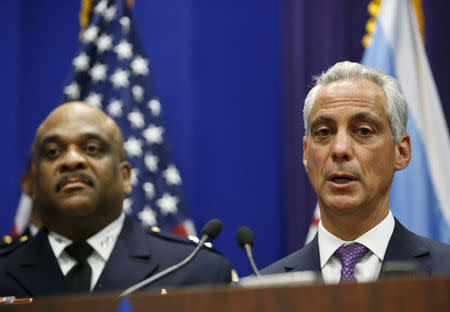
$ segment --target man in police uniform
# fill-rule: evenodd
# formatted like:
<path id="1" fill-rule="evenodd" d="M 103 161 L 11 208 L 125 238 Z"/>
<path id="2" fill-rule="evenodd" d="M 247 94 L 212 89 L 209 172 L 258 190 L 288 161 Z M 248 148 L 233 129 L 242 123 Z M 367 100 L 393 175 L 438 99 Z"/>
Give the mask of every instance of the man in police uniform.
<path id="1" fill-rule="evenodd" d="M 35 167 L 31 193 L 44 226 L 36 236 L 5 256 L 0 256 L 0 296 L 32 297 L 72 293 L 123 290 L 180 261 L 192 251 L 194 246 L 190 241 L 178 236 L 148 231 L 135 221 L 125 216 L 122 209 L 122 201 L 132 190 L 130 180 L 131 167 L 125 158 L 122 135 L 116 123 L 100 110 L 81 102 L 71 102 L 56 108 L 40 126 L 36 134 L 32 151 L 32 160 Z M 157 281 L 150 287 L 165 287 L 187 285 L 229 283 L 231 278 L 231 266 L 227 259 L 214 250 L 203 248 L 194 260 L 175 273 Z"/>

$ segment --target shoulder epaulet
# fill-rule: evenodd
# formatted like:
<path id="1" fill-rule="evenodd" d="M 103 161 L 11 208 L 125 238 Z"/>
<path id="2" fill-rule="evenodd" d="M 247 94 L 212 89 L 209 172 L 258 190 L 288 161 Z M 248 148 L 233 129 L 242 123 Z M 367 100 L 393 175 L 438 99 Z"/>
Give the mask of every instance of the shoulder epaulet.
<path id="1" fill-rule="evenodd" d="M 0 256 L 2 256 L 6 255 L 10 253 L 16 249 L 21 246 L 27 241 L 28 241 L 28 236 L 25 235 L 18 238 L 13 238 L 9 235 L 5 235 L 1 237 L 0 244 Z"/>
<path id="2" fill-rule="evenodd" d="M 178 242 L 186 244 L 195 246 L 199 241 L 198 237 L 194 236 L 195 235 L 190 235 L 186 237 L 168 232 L 164 231 L 159 228 L 155 226 L 154 226 L 150 228 L 149 234 L 159 238 L 175 242 Z M 205 247 L 212 250 L 212 244 L 208 242 L 209 243 L 205 243 Z"/>

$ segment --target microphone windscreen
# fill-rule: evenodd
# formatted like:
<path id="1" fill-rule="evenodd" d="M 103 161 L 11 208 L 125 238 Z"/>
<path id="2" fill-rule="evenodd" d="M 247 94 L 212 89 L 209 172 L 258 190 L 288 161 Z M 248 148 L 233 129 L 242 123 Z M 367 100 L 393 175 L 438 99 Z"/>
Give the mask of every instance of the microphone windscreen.
<path id="1" fill-rule="evenodd" d="M 240 247 L 240 248 L 244 249 L 246 244 L 250 244 L 253 248 L 254 241 L 254 237 L 252 232 L 249 227 L 245 226 L 243 226 L 239 228 L 236 235 L 237 241 Z"/>
<path id="2" fill-rule="evenodd" d="M 218 236 L 222 229 L 222 223 L 220 220 L 216 219 L 212 219 L 205 225 L 201 232 L 201 236 L 206 235 L 204 234 L 208 235 L 208 241 L 212 241 Z"/>

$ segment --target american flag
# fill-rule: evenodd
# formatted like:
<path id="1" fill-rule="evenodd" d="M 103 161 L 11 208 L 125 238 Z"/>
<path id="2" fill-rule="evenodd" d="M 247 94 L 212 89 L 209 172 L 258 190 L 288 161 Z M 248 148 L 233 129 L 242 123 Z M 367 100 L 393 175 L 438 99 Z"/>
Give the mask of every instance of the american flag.
<path id="1" fill-rule="evenodd" d="M 180 235 L 195 235 L 195 229 L 185 209 L 182 191 L 182 180 L 178 170 L 171 159 L 165 137 L 165 130 L 161 122 L 161 105 L 154 93 L 151 81 L 149 63 L 142 50 L 135 28 L 130 9 L 123 0 L 102 0 L 93 2 L 89 25 L 80 36 L 82 46 L 79 53 L 73 60 L 73 71 L 68 82 L 64 88 L 64 102 L 80 100 L 102 109 L 116 121 L 123 133 L 125 150 L 132 167 L 131 182 L 133 186 L 133 193 L 124 200 L 123 208 L 127 215 L 132 216 L 148 226 L 156 226 Z"/>

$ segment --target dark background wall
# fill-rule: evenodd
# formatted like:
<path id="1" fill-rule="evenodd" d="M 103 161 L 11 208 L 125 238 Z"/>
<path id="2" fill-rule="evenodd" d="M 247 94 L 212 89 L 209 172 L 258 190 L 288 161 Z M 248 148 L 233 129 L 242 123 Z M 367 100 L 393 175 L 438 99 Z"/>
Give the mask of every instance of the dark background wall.
<path id="1" fill-rule="evenodd" d="M 345 60 L 360 61 L 362 53 L 361 39 L 365 32 L 365 24 L 369 16 L 366 10 L 368 1 L 301 0 L 227 1 L 185 0 L 136 0 L 134 11 L 140 37 L 150 61 L 155 88 L 163 107 L 163 117 L 172 154 L 183 178 L 188 208 L 199 230 L 209 218 L 216 217 L 224 221 L 224 230 L 215 245 L 229 257 L 242 276 L 251 271 L 235 242 L 235 232 L 240 225 L 249 225 L 256 235 L 255 256 L 258 265 L 263 267 L 302 245 L 315 204 L 315 199 L 301 164 L 301 138 L 304 132 L 301 117 L 302 103 L 313 76 L 338 61 Z M 0 234 L 9 233 L 20 192 L 19 176 L 25 170 L 27 155 L 37 126 L 58 102 L 73 59 L 78 50 L 78 24 L 79 0 L 5 0 L 0 2 L 0 69 L 0 141 L 2 146 L 0 159 L 2 166 Z M 448 121 L 450 114 L 450 97 L 448 73 L 450 69 L 448 31 L 450 2 L 444 1 L 424 0 L 427 52 Z"/>

